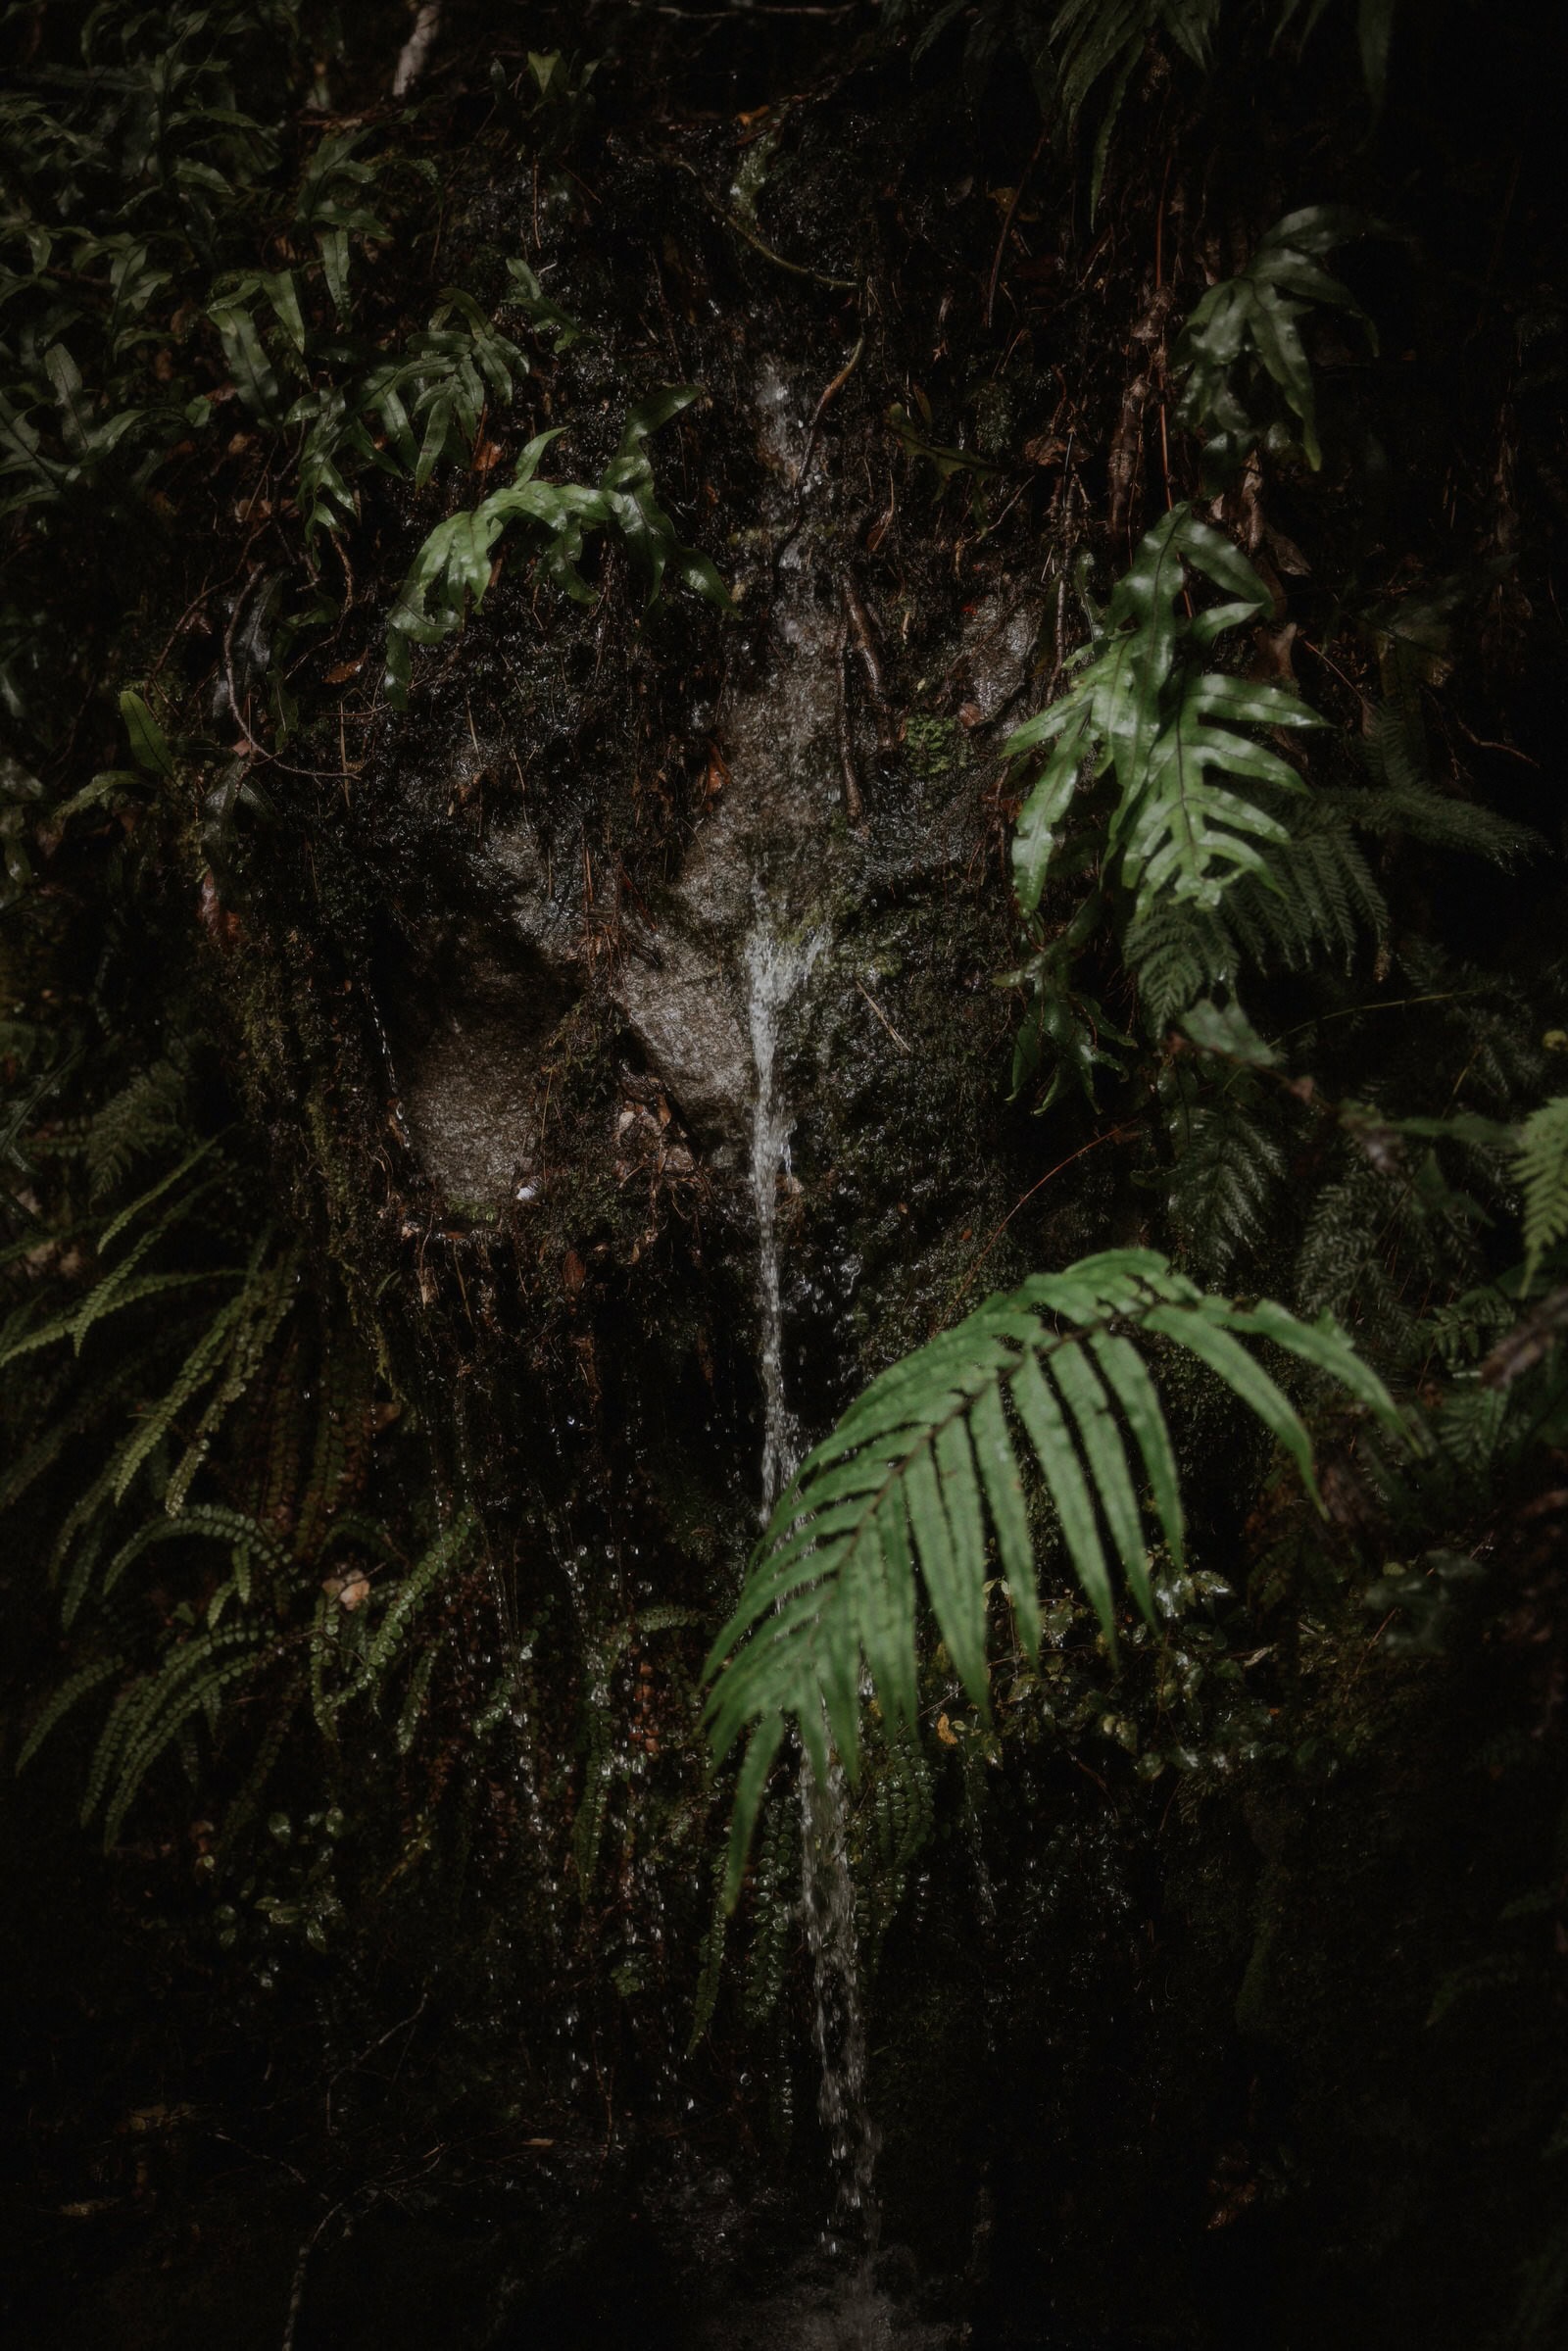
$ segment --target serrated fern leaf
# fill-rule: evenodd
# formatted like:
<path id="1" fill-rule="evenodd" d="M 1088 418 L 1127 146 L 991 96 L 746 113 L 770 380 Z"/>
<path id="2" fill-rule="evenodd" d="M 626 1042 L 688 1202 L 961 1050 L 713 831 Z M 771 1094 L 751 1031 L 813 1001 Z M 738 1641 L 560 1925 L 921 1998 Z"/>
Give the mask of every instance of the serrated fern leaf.
<path id="1" fill-rule="evenodd" d="M 1543 1254 L 1568 1232 L 1568 1095 L 1550 1100 L 1532 1114 L 1522 1129 L 1514 1171 L 1524 1194 L 1523 1234 L 1526 1252 L 1526 1287 L 1533 1282 Z"/>
<path id="2" fill-rule="evenodd" d="M 1174 1455 L 1158 1394 L 1136 1341 L 1157 1335 L 1199 1356 L 1290 1451 L 1310 1488 L 1311 1445 L 1300 1417 L 1241 1338 L 1260 1336 L 1332 1376 L 1393 1428 L 1400 1425 L 1390 1396 L 1335 1325 L 1305 1325 L 1272 1302 L 1247 1309 L 1201 1293 L 1152 1250 L 1108 1251 L 992 1299 L 881 1376 L 812 1451 L 781 1498 L 754 1555 L 740 1604 L 709 1656 L 708 1735 L 717 1755 L 749 1739 L 736 1803 L 728 1887 L 735 1892 L 769 1768 L 790 1719 L 822 1777 L 831 1739 L 852 1778 L 858 1769 L 861 1692 L 873 1690 L 894 1726 L 912 1721 L 915 1682 L 915 1583 L 922 1585 L 956 1674 L 979 1708 L 988 1704 L 986 1569 L 993 1541 L 1031 1654 L 1038 1648 L 1040 1608 L 1024 1481 L 1038 1477 L 1077 1580 L 1112 1638 L 1117 1574 L 1148 1612 L 1148 1518 L 1179 1561 L 1185 1537 Z"/>

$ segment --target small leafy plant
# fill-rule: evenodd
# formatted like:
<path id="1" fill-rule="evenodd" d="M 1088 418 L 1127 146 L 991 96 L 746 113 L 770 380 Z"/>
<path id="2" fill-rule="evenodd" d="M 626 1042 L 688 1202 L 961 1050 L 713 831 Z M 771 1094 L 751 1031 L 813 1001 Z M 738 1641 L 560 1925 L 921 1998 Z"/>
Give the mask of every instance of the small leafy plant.
<path id="1" fill-rule="evenodd" d="M 386 692 L 394 708 L 406 707 L 414 644 L 436 645 L 461 627 L 468 607 L 480 605 L 493 577 L 493 548 L 512 523 L 528 525 L 537 545 L 536 563 L 546 577 L 577 602 L 590 602 L 594 593 L 578 568 L 588 540 L 604 530 L 615 530 L 644 579 L 650 605 L 657 599 L 667 571 L 721 612 L 730 611 L 729 594 L 710 560 L 679 540 L 669 516 L 657 505 L 652 466 L 644 448 L 649 436 L 701 396 L 696 385 L 666 388 L 632 408 L 617 452 L 593 486 L 536 480 L 538 463 L 564 426 L 535 436 L 523 450 L 511 484 L 489 495 L 477 508 L 452 515 L 428 536 L 412 564 L 388 622 Z"/>

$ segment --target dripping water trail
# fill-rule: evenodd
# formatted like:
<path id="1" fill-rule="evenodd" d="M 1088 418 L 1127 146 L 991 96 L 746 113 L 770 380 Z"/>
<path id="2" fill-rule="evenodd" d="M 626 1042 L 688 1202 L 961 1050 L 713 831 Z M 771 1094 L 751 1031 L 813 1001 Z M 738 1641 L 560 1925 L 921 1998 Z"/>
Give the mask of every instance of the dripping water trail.
<path id="1" fill-rule="evenodd" d="M 778 1494 L 799 1464 L 800 1435 L 785 1394 L 782 1353 L 782 1314 L 777 1210 L 779 1176 L 789 1168 L 789 1140 L 794 1122 L 778 1082 L 775 1065 L 781 1013 L 808 976 L 824 945 L 821 932 L 786 939 L 760 924 L 751 934 L 746 949 L 750 1030 L 757 1080 L 752 1138 L 751 1176 L 758 1230 L 760 1372 L 763 1392 L 764 1424 L 760 1501 L 764 1525 Z"/>
<path id="2" fill-rule="evenodd" d="M 865 2030 L 859 1992 L 854 1885 L 849 1863 L 844 1775 L 835 1758 L 824 1782 L 803 1754 L 800 1781 L 803 1863 L 802 1910 L 814 1977 L 813 2045 L 820 2069 L 818 2112 L 827 2134 L 835 2202 L 823 2244 L 831 2256 L 853 2249 L 868 2260 L 875 2250 L 879 2225 L 873 2183 L 877 2140 L 867 2099 Z M 800 1462 L 801 1434 L 785 1391 L 777 1201 L 779 1177 L 786 1172 L 793 1121 L 776 1070 L 781 1014 L 808 977 L 825 942 L 819 932 L 789 940 L 760 923 L 748 940 L 749 1021 L 757 1079 L 751 1168 L 759 1249 L 760 1357 L 764 1408 L 760 1501 L 763 1525 Z"/>
<path id="3" fill-rule="evenodd" d="M 814 1976 L 813 2044 L 820 2068 L 818 2110 L 827 2136 L 834 2180 L 834 2208 L 823 2241 L 827 2253 L 858 2252 L 868 2264 L 876 2249 L 880 2219 L 873 2187 L 878 2137 L 868 2105 L 865 2029 L 859 1991 L 854 1886 L 849 1865 L 844 1775 L 836 1758 L 831 1759 L 825 1784 L 808 1755 L 802 1758 L 800 1785 L 802 1815 L 802 1910 Z"/>

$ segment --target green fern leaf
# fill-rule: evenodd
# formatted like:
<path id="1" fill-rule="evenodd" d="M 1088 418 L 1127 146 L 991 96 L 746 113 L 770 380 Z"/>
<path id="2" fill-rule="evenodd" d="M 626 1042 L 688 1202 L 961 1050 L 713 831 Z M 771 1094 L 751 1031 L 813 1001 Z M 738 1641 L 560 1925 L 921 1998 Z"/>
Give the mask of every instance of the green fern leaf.
<path id="1" fill-rule="evenodd" d="M 746 1737 L 726 1886 L 733 1900 L 770 1767 L 790 1719 L 819 1773 L 827 1769 L 830 1737 L 850 1776 L 858 1772 L 861 1690 L 875 1690 L 895 1723 L 913 1717 L 915 1575 L 919 1576 L 956 1674 L 978 1709 L 988 1701 L 986 1596 L 988 1521 L 1008 1573 L 1020 1634 L 1031 1656 L 1039 1649 L 1039 1599 L 1023 1509 L 1021 1460 L 1038 1471 L 1075 1575 L 1113 1639 L 1115 1589 L 1105 1538 L 1141 1608 L 1152 1611 L 1142 1486 L 1172 1557 L 1182 1559 L 1183 1524 L 1173 1453 L 1157 1393 L 1134 1343 L 1134 1334 L 1163 1337 L 1201 1359 L 1292 1455 L 1312 1492 L 1311 1443 L 1298 1412 L 1241 1339 L 1259 1336 L 1337 1380 L 1392 1429 L 1403 1427 L 1389 1395 L 1335 1325 L 1306 1326 L 1272 1302 L 1247 1308 L 1202 1294 L 1151 1250 L 1108 1251 L 995 1298 L 881 1376 L 813 1450 L 780 1499 L 753 1560 L 741 1602 L 708 1658 L 707 1732 L 717 1755 Z"/>
<path id="2" fill-rule="evenodd" d="M 475 1524 L 471 1512 L 465 1511 L 440 1533 L 406 1578 L 394 1588 L 383 1618 L 367 1649 L 361 1669 L 346 1696 L 355 1697 L 375 1687 L 401 1650 L 417 1614 L 430 1599 L 448 1572 L 464 1557 L 472 1540 Z"/>
<path id="3" fill-rule="evenodd" d="M 1182 1102 L 1171 1123 L 1181 1142 L 1168 1192 L 1169 1209 L 1188 1260 L 1209 1278 L 1223 1281 L 1238 1258 L 1263 1249 L 1271 1233 L 1271 1215 L 1286 1178 L 1286 1160 L 1274 1123 L 1249 1090 L 1233 1082 L 1209 1102 Z"/>
<path id="4" fill-rule="evenodd" d="M 1169 900 L 1212 908 L 1239 875 L 1267 873 L 1266 851 L 1290 837 L 1271 801 L 1301 792 L 1301 780 L 1278 754 L 1238 729 L 1246 725 L 1301 731 L 1322 723 L 1296 696 L 1278 685 L 1242 680 L 1196 666 L 1224 632 L 1271 609 L 1269 593 L 1250 563 L 1224 536 L 1179 505 L 1145 535 L 1109 601 L 1097 638 L 1067 693 L 1011 735 L 1004 749 L 1013 758 L 1049 749 L 1047 760 L 1020 812 L 1012 853 L 1015 891 L 1026 914 L 1037 909 L 1068 808 L 1082 774 L 1114 775 L 1118 799 L 1107 829 L 1107 863 L 1117 868 L 1141 914 Z M 1218 587 L 1225 601 L 1194 615 L 1177 608 L 1188 590 L 1189 569 Z"/>
<path id="5" fill-rule="evenodd" d="M 1314 206 L 1295 212 L 1276 223 L 1263 238 L 1245 271 L 1210 288 L 1192 313 L 1172 354 L 1172 372 L 1185 378 L 1178 419 L 1203 439 L 1206 473 L 1215 483 L 1231 479 L 1268 427 L 1267 415 L 1255 413 L 1259 386 L 1270 381 L 1298 425 L 1300 444 L 1314 471 L 1321 465 L 1311 370 L 1297 322 L 1313 304 L 1340 309 L 1358 320 L 1376 350 L 1376 332 L 1348 288 L 1321 267 L 1321 256 L 1336 245 L 1367 232 L 1370 222 L 1341 206 Z"/>
<path id="6" fill-rule="evenodd" d="M 1550 1100 L 1532 1114 L 1522 1129 L 1514 1169 L 1524 1194 L 1523 1234 L 1526 1252 L 1525 1287 L 1532 1285 L 1544 1253 L 1568 1232 L 1568 1095 Z"/>
<path id="7" fill-rule="evenodd" d="M 20 1775 L 63 1717 L 78 1700 L 123 1668 L 124 1658 L 119 1653 L 91 1662 L 71 1675 L 53 1693 L 33 1724 L 18 1755 L 15 1770 Z"/>

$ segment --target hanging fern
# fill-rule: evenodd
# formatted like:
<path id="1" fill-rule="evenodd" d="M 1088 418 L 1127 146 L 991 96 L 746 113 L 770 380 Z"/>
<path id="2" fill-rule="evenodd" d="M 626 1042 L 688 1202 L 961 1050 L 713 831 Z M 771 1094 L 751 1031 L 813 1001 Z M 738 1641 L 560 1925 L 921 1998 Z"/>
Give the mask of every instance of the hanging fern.
<path id="1" fill-rule="evenodd" d="M 972 86 L 980 86 L 1000 56 L 1010 50 L 1029 69 L 1042 109 L 1069 134 L 1095 100 L 1099 117 L 1093 148 L 1091 203 L 1097 207 L 1115 125 L 1132 77 L 1155 36 L 1162 35 L 1194 68 L 1206 73 L 1222 22 L 1242 13 L 1226 0 L 884 0 L 882 24 L 884 39 L 913 31 L 912 56 L 917 60 L 956 21 L 964 24 L 965 73 Z M 1396 0 L 1353 0 L 1363 80 L 1375 108 L 1383 101 Z M 1266 0 L 1261 13 L 1277 43 L 1296 27 L 1296 47 L 1304 45 L 1332 4 L 1326 0 Z"/>
<path id="2" fill-rule="evenodd" d="M 1173 1341 L 1214 1371 L 1288 1450 L 1312 1491 L 1312 1445 L 1301 1418 L 1240 1337 L 1262 1337 L 1337 1380 L 1393 1429 L 1401 1425 L 1389 1394 L 1333 1323 L 1304 1324 L 1269 1300 L 1248 1308 L 1200 1293 L 1151 1250 L 1100 1253 L 995 1298 L 882 1375 L 808 1458 L 778 1503 L 752 1562 L 741 1603 L 715 1643 L 706 1670 L 714 1679 L 705 1717 L 717 1755 L 750 1735 L 737 1794 L 728 1886 L 733 1899 L 771 1764 L 792 1718 L 820 1777 L 826 1775 L 830 1739 L 852 1778 L 859 1768 L 861 1689 L 874 1690 L 886 1717 L 906 1727 L 916 1721 L 915 1587 L 922 1582 L 955 1670 L 977 1706 L 986 1707 L 988 1522 L 1022 1645 L 1032 1658 L 1039 1649 L 1042 1618 L 1023 1465 L 1036 1463 L 1069 1560 L 1107 1636 L 1114 1638 L 1115 1589 L 1105 1537 L 1140 1608 L 1152 1616 L 1145 1509 L 1138 1489 L 1147 1480 L 1154 1521 L 1175 1561 L 1183 1559 L 1183 1518 L 1174 1454 L 1158 1396 L 1133 1336 Z"/>

